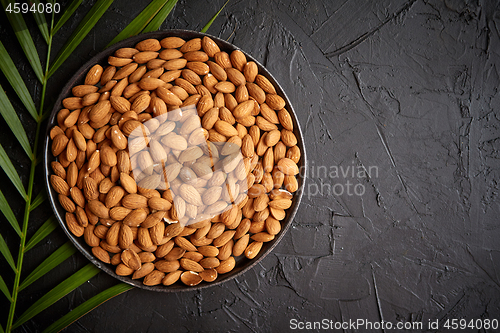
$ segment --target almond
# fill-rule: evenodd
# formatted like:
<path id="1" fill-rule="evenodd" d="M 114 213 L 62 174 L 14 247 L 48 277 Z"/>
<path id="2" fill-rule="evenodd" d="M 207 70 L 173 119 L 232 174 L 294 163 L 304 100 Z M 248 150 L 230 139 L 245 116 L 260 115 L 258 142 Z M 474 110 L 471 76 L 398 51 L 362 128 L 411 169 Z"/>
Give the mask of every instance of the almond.
<path id="1" fill-rule="evenodd" d="M 143 284 L 148 286 L 152 286 L 160 284 L 163 280 L 166 274 L 157 270 L 154 270 L 148 274 L 144 277 Z"/>
<path id="2" fill-rule="evenodd" d="M 276 199 L 269 202 L 269 207 L 277 209 L 287 209 L 291 207 L 292 201 L 289 199 Z"/>
<path id="3" fill-rule="evenodd" d="M 161 47 L 160 42 L 156 39 L 146 39 L 140 42 L 135 45 L 135 48 L 140 51 L 157 51 L 161 49 Z"/>
<path id="4" fill-rule="evenodd" d="M 267 78 L 260 74 L 258 75 L 257 75 L 255 79 L 255 83 L 265 91 L 266 93 L 271 94 L 276 94 L 276 91 L 274 87 L 271 82 Z"/>
<path id="5" fill-rule="evenodd" d="M 212 39 L 207 36 L 204 36 L 201 43 L 203 49 L 208 56 L 210 57 L 214 57 L 215 54 L 221 51 L 219 47 Z"/>
<path id="6" fill-rule="evenodd" d="M 204 267 L 195 261 L 186 258 L 182 258 L 181 257 L 180 262 L 181 267 L 187 271 L 200 272 L 204 270 Z"/>
<path id="7" fill-rule="evenodd" d="M 241 103 L 236 106 L 233 111 L 233 114 L 235 118 L 244 118 L 250 116 L 254 107 L 254 103 L 252 100 L 248 100 Z"/>
<path id="8" fill-rule="evenodd" d="M 267 135 L 264 141 L 265 144 L 270 147 L 276 145 L 280 140 L 281 134 L 279 130 L 271 130 Z"/>
<path id="9" fill-rule="evenodd" d="M 204 280 L 202 278 L 198 273 L 190 271 L 185 271 L 185 272 L 181 274 L 181 281 L 185 284 L 189 286 L 195 286 L 199 284 L 199 283 Z"/>
<path id="10" fill-rule="evenodd" d="M 127 249 L 132 245 L 134 237 L 131 229 L 128 225 L 122 224 L 121 223 L 119 234 L 118 244 L 121 249 Z"/>
<path id="11" fill-rule="evenodd" d="M 143 208 L 147 208 L 148 207 L 147 202 L 147 198 L 139 194 L 128 194 L 123 197 L 122 202 L 123 207 L 131 209 Z"/>
<path id="12" fill-rule="evenodd" d="M 160 43 L 163 48 L 178 48 L 185 44 L 185 42 L 182 38 L 176 37 L 168 37 L 161 40 Z"/>
<path id="13" fill-rule="evenodd" d="M 234 268 L 236 263 L 234 257 L 229 257 L 228 259 L 221 261 L 219 266 L 214 270 L 216 270 L 218 274 L 224 274 L 229 272 Z"/>
<path id="14" fill-rule="evenodd" d="M 237 131 L 232 125 L 227 122 L 221 120 L 217 120 L 214 126 L 218 133 L 227 137 L 231 137 L 239 134 L 238 133 Z"/>
<path id="15" fill-rule="evenodd" d="M 58 193 L 62 195 L 68 196 L 70 193 L 70 188 L 64 179 L 63 179 L 59 176 L 55 175 L 51 175 L 50 178 L 50 182 L 53 189 Z"/>
<path id="16" fill-rule="evenodd" d="M 232 251 L 234 256 L 239 256 L 243 254 L 249 242 L 250 236 L 248 233 L 240 238 L 236 242 L 233 247 L 233 251 Z"/>
<path id="17" fill-rule="evenodd" d="M 178 270 L 168 273 L 162 281 L 162 283 L 166 286 L 172 285 L 173 284 L 178 281 L 183 271 L 179 270 Z"/>
<path id="18" fill-rule="evenodd" d="M 149 77 L 145 77 L 138 83 L 140 88 L 144 89 L 145 90 L 154 90 L 161 86 L 165 85 L 165 82 L 160 79 L 156 78 Z"/>
<path id="19" fill-rule="evenodd" d="M 249 259 L 251 259 L 255 258 L 262 248 L 263 242 L 257 241 L 255 241 L 250 244 L 247 247 L 244 252 L 245 256 Z"/>
<path id="20" fill-rule="evenodd" d="M 86 76 L 85 81 L 85 85 L 95 86 L 100 80 L 103 70 L 102 66 L 98 65 L 94 65 L 89 71 Z"/>
<path id="21" fill-rule="evenodd" d="M 258 68 L 256 63 L 252 61 L 246 63 L 243 70 L 244 74 L 245 77 L 248 82 L 252 82 L 253 83 L 258 73 Z"/>
<path id="22" fill-rule="evenodd" d="M 261 109 L 261 115 L 268 121 L 273 124 L 279 124 L 280 122 L 277 115 L 275 111 L 269 107 L 266 103 L 264 103 L 260 105 Z"/>
<path id="23" fill-rule="evenodd" d="M 92 252 L 95 257 L 105 263 L 111 263 L 109 253 L 100 247 L 98 246 L 92 248 Z"/>
<path id="24" fill-rule="evenodd" d="M 271 108 L 275 110 L 280 110 L 284 108 L 286 104 L 283 98 L 280 96 L 276 94 L 272 94 L 270 93 L 266 95 L 266 104 Z"/>
<path id="25" fill-rule="evenodd" d="M 181 248 L 187 251 L 196 251 L 196 248 L 190 241 L 183 237 L 178 236 L 174 238 L 174 242 Z"/>
<path id="26" fill-rule="evenodd" d="M 159 53 L 158 52 L 150 51 L 143 51 L 135 54 L 132 58 L 136 63 L 141 64 L 146 63 L 151 60 L 157 58 L 157 57 Z"/>
<path id="27" fill-rule="evenodd" d="M 168 105 L 181 105 L 182 101 L 173 93 L 170 90 L 163 86 L 159 86 L 156 90 L 157 95 Z"/>
<path id="28" fill-rule="evenodd" d="M 81 237 L 82 236 L 84 232 L 84 228 L 78 223 L 76 218 L 74 214 L 67 212 L 66 213 L 65 217 L 66 223 L 66 224 L 71 233 L 77 237 Z"/>
<path id="29" fill-rule="evenodd" d="M 284 144 L 289 147 L 295 146 L 297 143 L 297 139 L 293 132 L 285 129 L 284 128 L 281 132 L 281 139 Z"/>
<path id="30" fill-rule="evenodd" d="M 69 141 L 65 134 L 60 134 L 55 136 L 53 140 L 51 149 L 54 156 L 58 156 L 59 155 L 65 150 L 67 145 Z"/>
<path id="31" fill-rule="evenodd" d="M 293 129 L 293 122 L 289 113 L 285 108 L 282 109 L 278 111 L 278 115 L 279 121 L 283 127 L 287 130 L 292 131 Z"/>
<path id="32" fill-rule="evenodd" d="M 236 86 L 244 85 L 246 82 L 246 80 L 242 72 L 235 68 L 226 68 L 226 72 L 229 80 Z"/>
<path id="33" fill-rule="evenodd" d="M 148 262 L 148 263 L 143 264 L 140 268 L 133 273 L 132 278 L 133 279 L 139 279 L 146 276 L 155 270 L 153 269 L 155 268 L 153 263 Z M 146 252 L 141 252 L 139 255 L 143 253 L 145 253 Z"/>
<path id="34" fill-rule="evenodd" d="M 90 120 L 94 122 L 98 122 L 105 118 L 107 116 L 111 109 L 111 105 L 110 101 L 107 100 L 98 102 L 95 106 L 93 106 L 89 114 L 89 116 Z"/>
<path id="35" fill-rule="evenodd" d="M 241 72 L 243 71 L 245 66 L 247 62 L 246 56 L 239 50 L 235 50 L 231 53 L 230 57 L 232 65 L 235 68 Z"/>
<path id="36" fill-rule="evenodd" d="M 128 267 L 129 267 L 134 270 L 138 270 L 141 266 L 141 262 L 139 256 L 133 251 L 129 249 L 125 249 L 121 254 L 121 259 L 122 263 Z"/>
<path id="37" fill-rule="evenodd" d="M 210 61 L 208 61 L 207 64 L 208 64 L 210 73 L 219 81 L 226 81 L 227 79 L 227 74 L 223 67 L 222 67 L 217 63 Z"/>

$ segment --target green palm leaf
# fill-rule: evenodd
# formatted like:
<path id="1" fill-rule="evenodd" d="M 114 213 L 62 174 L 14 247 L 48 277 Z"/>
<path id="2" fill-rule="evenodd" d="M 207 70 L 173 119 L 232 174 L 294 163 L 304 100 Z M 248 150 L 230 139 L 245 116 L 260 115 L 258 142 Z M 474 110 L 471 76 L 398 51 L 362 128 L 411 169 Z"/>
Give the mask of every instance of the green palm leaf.
<path id="1" fill-rule="evenodd" d="M 12 131 L 30 159 L 33 159 L 32 151 L 26 133 L 22 124 L 15 110 L 10 102 L 1 85 L 0 86 L 0 113 Z"/>
<path id="2" fill-rule="evenodd" d="M 21 13 L 16 13 L 6 13 L 9 20 L 20 43 L 22 48 L 30 63 L 36 75 L 40 82 L 44 81 L 43 80 L 43 72 L 39 57 L 36 48 L 30 35 Z M 5 10 L 9 3 L 14 2 L 10 0 L 0 0 Z"/>
<path id="3" fill-rule="evenodd" d="M 46 192 L 42 190 L 37 196 L 31 203 L 30 207 L 30 211 L 31 211 L 38 207 L 40 204 L 44 202 L 47 197 L 46 196 Z"/>
<path id="4" fill-rule="evenodd" d="M 21 236 L 21 230 L 14 214 L 7 201 L 7 200 L 1 191 L 0 192 L 0 210 L 14 229 L 19 236 Z"/>
<path id="5" fill-rule="evenodd" d="M 60 264 L 76 252 L 76 248 L 70 241 L 60 247 L 47 258 L 36 268 L 29 275 L 21 284 L 19 288 L 19 292 L 25 288 L 35 281 Z"/>
<path id="6" fill-rule="evenodd" d="M 12 297 L 7 286 L 4 281 L 2 277 L 0 275 L 0 290 L 2 291 L 9 301 L 13 298 Z"/>
<path id="7" fill-rule="evenodd" d="M 38 4 L 41 2 L 38 0 L 32 0 L 34 6 L 36 6 L 36 11 L 32 12 L 39 29 L 47 44 L 49 43 L 49 32 L 46 20 L 43 12 L 38 11 Z M 32 6 L 31 2 L 30 4 L 30 8 Z"/>
<path id="8" fill-rule="evenodd" d="M 56 34 L 57 32 L 73 14 L 80 5 L 81 4 L 83 0 L 73 0 L 69 6 L 66 9 L 55 26 L 52 31 L 52 35 Z"/>
<path id="9" fill-rule="evenodd" d="M 107 46 L 108 47 L 122 40 L 138 34 L 142 31 L 161 9 L 166 4 L 167 0 L 153 0 L 143 11 L 114 38 Z"/>
<path id="10" fill-rule="evenodd" d="M 155 31 L 159 29 L 161 25 L 166 19 L 167 17 L 173 9 L 176 4 L 177 4 L 178 0 L 169 0 L 161 9 L 142 31 L 142 33 L 145 33 Z"/>
<path id="11" fill-rule="evenodd" d="M 24 105 L 29 112 L 35 120 L 39 118 L 38 117 L 34 102 L 25 84 L 12 60 L 6 49 L 5 49 L 0 40 L 0 69 L 4 74 L 7 79 Z"/>
<path id="12" fill-rule="evenodd" d="M 226 2 L 220 9 L 210 20 L 202 29 L 200 32 L 205 33 L 207 31 L 218 16 L 227 4 L 230 1 L 228 0 Z"/>
<path id="13" fill-rule="evenodd" d="M 51 77 L 54 73 L 64 62 L 71 54 L 80 43 L 95 25 L 113 2 L 113 0 L 98 0 L 87 14 L 82 20 L 76 29 L 72 34 L 57 56 L 50 69 L 48 73 L 47 78 Z"/>
<path id="14" fill-rule="evenodd" d="M 51 216 L 35 233 L 28 242 L 25 247 L 24 252 L 27 252 L 47 236 L 54 230 L 58 227 L 58 224 L 56 220 L 55 221 L 55 216 Z"/>
<path id="15" fill-rule="evenodd" d="M 6 259 L 8 263 L 14 271 L 17 271 L 13 258 L 7 245 L 4 239 L 0 233 L 0 251 L 3 255 L 5 259 Z"/>
<path id="16" fill-rule="evenodd" d="M 86 301 L 49 326 L 49 327 L 44 330 L 43 333 L 54 332 L 58 332 L 72 323 L 96 307 L 100 305 L 110 299 L 120 294 L 133 288 L 133 287 L 124 283 L 120 283 L 116 285 L 107 289 L 95 296 Z"/>
<path id="17" fill-rule="evenodd" d="M 17 189 L 23 198 L 26 199 L 27 195 L 18 174 L 13 165 L 2 146 L 1 144 L 0 147 L 0 166 L 6 174 Z"/>
<path id="18" fill-rule="evenodd" d="M 64 296 L 86 282 L 100 271 L 97 267 L 92 264 L 88 264 L 81 269 L 55 287 L 39 299 L 22 314 L 13 325 L 13 329 L 18 327 L 39 313 L 44 310 Z"/>

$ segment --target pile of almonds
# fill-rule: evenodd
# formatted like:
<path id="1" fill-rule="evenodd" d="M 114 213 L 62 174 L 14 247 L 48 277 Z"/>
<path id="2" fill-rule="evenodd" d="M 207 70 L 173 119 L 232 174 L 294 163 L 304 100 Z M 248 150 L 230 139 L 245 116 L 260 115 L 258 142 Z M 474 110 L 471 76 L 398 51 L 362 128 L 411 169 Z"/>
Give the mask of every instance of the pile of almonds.
<path id="1" fill-rule="evenodd" d="M 172 285 L 179 280 L 189 286 L 216 280 L 218 275 L 230 272 L 240 258 L 255 259 L 265 242 L 272 241 L 281 230 L 281 224 L 292 204 L 293 193 L 298 190 L 297 175 L 299 171 L 297 164 L 301 157 L 291 116 L 285 107 L 286 103 L 269 80 L 258 72 L 258 66 L 238 50 L 226 54 L 210 37 L 187 40 L 176 37 L 143 40 L 132 48 L 121 48 L 108 58 L 108 67 L 95 65 L 87 73 L 84 84 L 72 88 L 73 96 L 62 100 L 63 108 L 57 114 L 57 125 L 51 129 L 52 153 L 56 159 L 51 165 L 50 183 L 66 213 L 65 222 L 71 233 L 84 239 L 99 260 L 116 266 L 115 274 L 143 280 L 144 285 Z"/>

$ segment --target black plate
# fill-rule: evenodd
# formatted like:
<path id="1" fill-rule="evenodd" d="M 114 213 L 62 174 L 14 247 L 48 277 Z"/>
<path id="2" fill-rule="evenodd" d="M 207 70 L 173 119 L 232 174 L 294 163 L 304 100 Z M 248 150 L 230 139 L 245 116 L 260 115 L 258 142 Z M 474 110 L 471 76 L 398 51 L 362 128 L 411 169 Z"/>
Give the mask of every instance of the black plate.
<path id="1" fill-rule="evenodd" d="M 297 144 L 301 151 L 301 158 L 298 164 L 301 173 L 297 175 L 299 187 L 293 198 L 292 206 L 287 211 L 287 216 L 282 222 L 282 230 L 273 241 L 265 243 L 257 256 L 252 261 L 244 257 L 237 260 L 235 268 L 230 272 L 219 276 L 216 281 L 209 283 L 203 282 L 193 287 L 188 287 L 179 282 L 170 286 L 159 285 L 155 286 L 145 286 L 141 280 L 133 280 L 129 277 L 117 276 L 114 271 L 115 266 L 101 262 L 91 253 L 91 247 L 87 245 L 82 237 L 76 237 L 67 229 L 64 218 L 65 212 L 57 198 L 57 193 L 50 187 L 50 176 L 52 172 L 50 163 L 56 160 L 51 153 L 51 141 L 48 133 L 52 127 L 57 124 L 56 115 L 62 107 L 62 99 L 71 96 L 71 89 L 76 85 L 82 84 L 89 69 L 96 64 L 101 64 L 104 68 L 107 64 L 107 58 L 120 48 L 127 47 L 133 47 L 142 40 L 150 38 L 162 39 L 166 37 L 176 36 L 184 39 L 201 38 L 208 36 L 218 44 L 221 50 L 229 53 L 239 48 L 219 38 L 206 34 L 185 30 L 167 30 L 169 31 L 154 32 L 131 37 L 116 44 L 93 57 L 73 76 L 63 89 L 56 102 L 49 118 L 46 134 L 44 149 L 44 163 L 45 181 L 50 203 L 59 222 L 67 235 L 83 255 L 99 268 L 119 280 L 139 288 L 153 291 L 170 292 L 199 290 L 211 286 L 215 286 L 239 276 L 250 269 L 268 255 L 283 237 L 291 224 L 301 201 L 306 173 L 305 172 L 307 163 L 305 147 L 302 133 L 293 108 L 290 101 L 281 87 L 271 74 L 254 58 L 241 49 L 249 61 L 253 61 L 258 65 L 259 73 L 268 78 L 275 87 L 278 94 L 286 100 L 287 109 L 291 115 L 294 126 L 294 133 L 298 140 Z"/>

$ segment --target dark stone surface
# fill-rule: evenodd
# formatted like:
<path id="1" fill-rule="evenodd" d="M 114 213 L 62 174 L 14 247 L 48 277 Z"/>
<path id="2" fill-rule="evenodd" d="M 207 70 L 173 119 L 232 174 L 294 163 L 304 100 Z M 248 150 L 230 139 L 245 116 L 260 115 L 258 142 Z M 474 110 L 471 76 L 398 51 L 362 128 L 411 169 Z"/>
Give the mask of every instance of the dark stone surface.
<path id="1" fill-rule="evenodd" d="M 292 227 L 277 248 L 255 268 L 236 280 L 197 292 L 166 294 L 134 289 L 109 301 L 68 327 L 68 332 L 222 332 L 269 332 L 290 330 L 290 320 L 307 321 L 345 321 L 363 319 L 373 322 L 423 322 L 425 332 L 429 321 L 439 321 L 441 332 L 447 319 L 500 319 L 500 151 L 500 72 L 500 7 L 498 1 L 436 0 L 261 1 L 231 1 L 208 32 L 234 43 L 261 61 L 279 81 L 291 99 L 305 135 L 310 167 L 304 197 Z M 84 62 L 102 49 L 147 3 L 116 1 L 50 83 L 49 105 L 63 85 Z M 70 310 L 116 282 L 104 272 L 27 323 L 20 331 L 38 332 Z M 182 0 L 162 27 L 199 30 L 225 1 Z M 33 302 L 88 261 L 79 253 L 20 294 L 18 314 Z M 30 91 L 37 95 L 39 88 L 2 12 L 0 16 L 0 35 L 24 77 L 31 81 Z M 27 256 L 24 268 L 31 271 L 52 251 L 67 240 L 62 230 L 57 230 Z M 0 142 L 24 176 L 30 168 L 3 121 Z M 56 53 L 94 1 L 85 2 L 56 38 Z M 41 207 L 32 223 L 31 234 L 50 214 L 50 209 Z M 2 219 L 1 232 L 14 250 L 17 238 Z M 33 24 L 29 27 L 41 51 L 45 44 Z M 25 113 L 21 113 L 30 136 L 33 125 Z M 2 181 L 2 192 L 8 194 L 16 189 Z M 12 204 L 20 217 L 23 208 L 20 202 Z M 355 184 L 362 195 L 351 194 Z M 12 93 L 2 77 L 2 87 Z M 21 103 L 15 100 L 15 107 L 22 111 Z M 359 327 L 358 331 L 380 332 Z M 368 170 L 370 177 L 357 171 Z"/>

